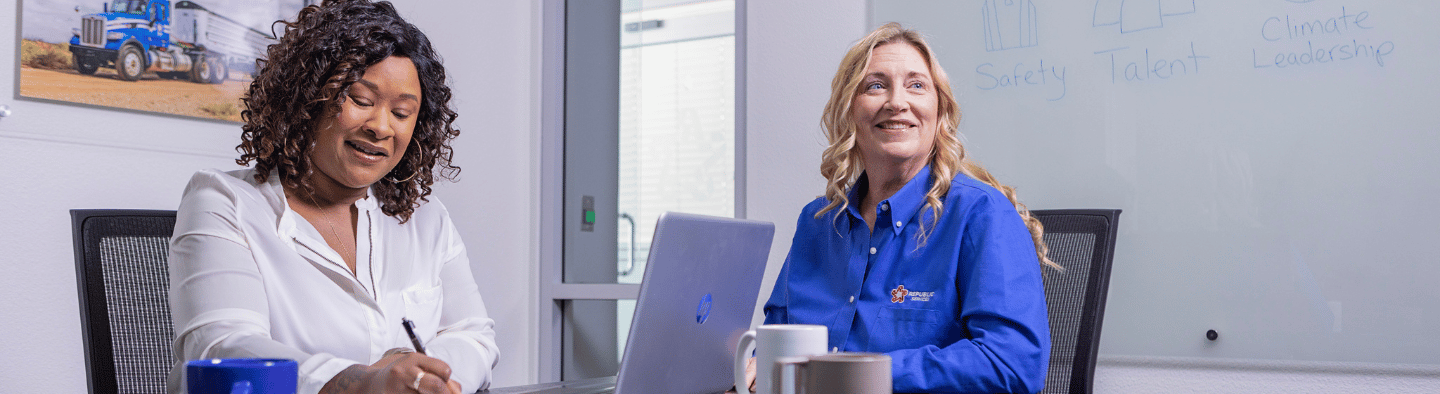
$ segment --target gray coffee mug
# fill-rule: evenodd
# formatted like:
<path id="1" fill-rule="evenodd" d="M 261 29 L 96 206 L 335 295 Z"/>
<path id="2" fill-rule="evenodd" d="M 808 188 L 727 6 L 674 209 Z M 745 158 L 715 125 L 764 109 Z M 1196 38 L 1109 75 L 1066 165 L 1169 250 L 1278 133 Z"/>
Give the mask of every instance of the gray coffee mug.
<path id="1" fill-rule="evenodd" d="M 777 360 L 781 368 L 780 374 L 782 387 L 793 388 L 795 394 L 892 394 L 891 358 L 887 355 L 875 353 L 852 353 L 842 352 L 805 357 L 788 357 Z"/>

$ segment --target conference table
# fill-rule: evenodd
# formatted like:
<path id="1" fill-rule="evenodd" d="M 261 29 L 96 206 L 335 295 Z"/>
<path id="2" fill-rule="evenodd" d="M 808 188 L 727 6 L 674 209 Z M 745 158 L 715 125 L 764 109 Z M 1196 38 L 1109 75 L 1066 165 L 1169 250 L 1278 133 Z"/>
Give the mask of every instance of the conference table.
<path id="1" fill-rule="evenodd" d="M 528 385 L 497 388 L 477 391 L 477 394 L 516 394 L 531 393 L 543 390 L 555 390 L 554 394 L 574 394 L 595 393 L 604 388 L 613 387 L 615 380 L 615 376 L 603 377 Z"/>
<path id="2" fill-rule="evenodd" d="M 617 377 L 613 376 L 604 377 L 528 385 L 497 388 L 477 391 L 477 394 L 521 394 L 532 393 L 543 390 L 556 390 L 545 392 L 549 394 L 580 394 L 595 393 L 607 388 L 613 387 Z"/>

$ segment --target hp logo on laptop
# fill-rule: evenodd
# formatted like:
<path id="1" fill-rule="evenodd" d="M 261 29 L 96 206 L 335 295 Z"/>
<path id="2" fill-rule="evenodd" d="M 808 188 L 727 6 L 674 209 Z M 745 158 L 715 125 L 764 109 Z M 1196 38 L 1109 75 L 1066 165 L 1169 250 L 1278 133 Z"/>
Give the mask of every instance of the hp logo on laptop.
<path id="1" fill-rule="evenodd" d="M 713 300 L 711 293 L 706 293 L 701 299 L 697 309 L 697 316 L 696 314 L 697 323 L 703 324 L 708 318 L 711 312 Z"/>

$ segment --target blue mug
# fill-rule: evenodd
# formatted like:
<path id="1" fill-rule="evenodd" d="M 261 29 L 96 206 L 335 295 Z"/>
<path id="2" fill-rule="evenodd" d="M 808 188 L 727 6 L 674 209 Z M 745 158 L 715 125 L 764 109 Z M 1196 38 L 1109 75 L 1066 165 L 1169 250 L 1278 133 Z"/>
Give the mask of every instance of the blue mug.
<path id="1" fill-rule="evenodd" d="M 189 394 L 292 394 L 296 392 L 298 367 L 296 361 L 284 359 L 203 359 L 186 362 L 187 389 Z"/>

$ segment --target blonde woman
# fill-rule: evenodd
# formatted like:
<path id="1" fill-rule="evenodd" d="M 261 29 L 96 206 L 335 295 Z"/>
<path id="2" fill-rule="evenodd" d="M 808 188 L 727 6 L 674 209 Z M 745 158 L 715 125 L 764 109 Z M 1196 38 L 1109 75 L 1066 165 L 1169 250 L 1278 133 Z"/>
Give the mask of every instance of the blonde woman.
<path id="1" fill-rule="evenodd" d="M 820 170 L 828 181 L 825 196 L 809 203 L 801 214 L 790 253 L 765 308 L 766 324 L 787 323 L 828 325 L 831 351 L 886 352 L 891 358 L 895 392 L 1038 392 L 1043 387 L 1049 359 L 1050 339 L 1041 274 L 1042 265 L 1054 265 L 1045 257 L 1040 225 L 1015 198 L 1013 189 L 997 182 L 988 172 L 968 159 L 956 131 L 960 113 L 946 77 L 929 47 L 918 33 L 890 23 L 874 31 L 849 50 L 833 80 L 831 97 L 825 109 L 824 123 L 829 143 Z"/>

